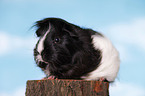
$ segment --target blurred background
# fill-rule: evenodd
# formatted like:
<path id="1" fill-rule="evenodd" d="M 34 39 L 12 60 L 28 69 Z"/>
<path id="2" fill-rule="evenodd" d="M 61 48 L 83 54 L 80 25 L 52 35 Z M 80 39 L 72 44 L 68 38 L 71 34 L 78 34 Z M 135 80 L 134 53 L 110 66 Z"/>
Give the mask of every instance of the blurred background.
<path id="1" fill-rule="evenodd" d="M 91 28 L 102 33 L 112 41 L 114 45 L 118 50 L 120 54 L 121 62 L 120 70 L 117 78 L 115 82 L 110 85 L 110 96 L 145 96 L 145 75 L 144 77 L 145 71 L 145 0 L 0 0 L 0 96 L 25 96 L 26 80 L 37 80 L 42 78 L 45 76 L 41 70 L 36 65 L 33 59 L 33 49 L 38 39 L 35 34 L 35 28 L 31 28 L 35 23 L 37 21 L 49 17 L 58 17 L 67 20 L 67 21 L 80 26 L 83 27 Z"/>

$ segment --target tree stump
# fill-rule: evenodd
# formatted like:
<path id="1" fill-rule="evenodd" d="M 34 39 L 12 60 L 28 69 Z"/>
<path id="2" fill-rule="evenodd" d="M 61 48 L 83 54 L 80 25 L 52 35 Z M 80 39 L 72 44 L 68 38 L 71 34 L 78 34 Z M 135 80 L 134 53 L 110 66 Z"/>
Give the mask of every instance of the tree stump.
<path id="1" fill-rule="evenodd" d="M 57 79 L 51 80 L 53 79 L 49 79 L 47 80 L 28 80 L 27 83 L 26 92 L 26 96 L 109 96 L 109 90 L 108 92 L 109 84 L 108 82 L 94 81 L 77 80 L 69 80 Z"/>

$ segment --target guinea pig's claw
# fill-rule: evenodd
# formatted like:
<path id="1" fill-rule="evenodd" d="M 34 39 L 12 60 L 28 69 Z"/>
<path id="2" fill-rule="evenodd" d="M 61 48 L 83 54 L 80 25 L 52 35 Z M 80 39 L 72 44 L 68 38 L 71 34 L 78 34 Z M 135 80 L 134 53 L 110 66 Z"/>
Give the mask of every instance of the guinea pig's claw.
<path id="1" fill-rule="evenodd" d="M 59 79 L 54 76 L 50 76 L 46 79 Z"/>
<path id="2" fill-rule="evenodd" d="M 46 79 L 55 79 L 55 76 L 50 76 Z"/>

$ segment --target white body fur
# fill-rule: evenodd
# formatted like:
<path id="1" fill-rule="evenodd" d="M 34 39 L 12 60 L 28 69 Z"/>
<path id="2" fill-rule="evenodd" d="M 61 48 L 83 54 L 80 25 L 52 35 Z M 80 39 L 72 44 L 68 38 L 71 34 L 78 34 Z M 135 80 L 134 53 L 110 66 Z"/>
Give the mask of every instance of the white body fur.
<path id="1" fill-rule="evenodd" d="M 95 48 L 96 49 L 97 49 L 101 50 L 102 54 L 102 59 L 100 64 L 98 68 L 95 70 L 91 72 L 90 72 L 88 76 L 83 76 L 80 78 L 87 80 L 99 80 L 100 78 L 104 78 L 108 80 L 109 81 L 114 81 L 116 77 L 119 70 L 120 63 L 118 51 L 116 50 L 110 41 L 110 40 L 105 37 L 104 37 L 97 35 L 93 35 L 92 38 L 93 39 L 92 42 Z"/>

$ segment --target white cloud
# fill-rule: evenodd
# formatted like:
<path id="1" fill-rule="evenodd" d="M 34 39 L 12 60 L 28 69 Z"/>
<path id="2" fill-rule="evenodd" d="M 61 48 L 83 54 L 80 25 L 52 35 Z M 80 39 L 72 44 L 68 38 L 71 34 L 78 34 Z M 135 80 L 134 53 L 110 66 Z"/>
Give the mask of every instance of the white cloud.
<path id="1" fill-rule="evenodd" d="M 108 33 L 106 34 L 110 39 L 111 37 L 111 39 L 115 45 L 115 46 L 118 50 L 120 54 L 121 61 L 128 61 L 132 59 L 134 55 L 132 54 L 134 53 L 128 53 L 130 52 L 130 48 L 137 48 L 134 50 L 139 50 L 143 53 L 145 53 L 145 18 L 137 18 L 139 19 L 134 19 L 130 21 L 128 21 L 121 23 L 109 26 L 104 30 Z"/>
<path id="2" fill-rule="evenodd" d="M 10 93 L 4 93 L 6 92 L 0 93 L 0 96 L 25 96 L 25 92 L 26 88 L 24 87 L 16 89 L 12 92 Z"/>
<path id="3" fill-rule="evenodd" d="M 8 45 L 9 41 L 9 37 L 3 33 L 0 33 L 0 47 L 1 45 L 0 50 L 0 54 L 5 54 L 9 49 L 9 43 Z"/>
<path id="4" fill-rule="evenodd" d="M 143 88 L 134 84 L 124 83 L 116 82 L 115 84 L 111 85 L 110 86 L 110 90 L 109 88 L 110 94 L 110 96 L 145 96 L 145 88 Z"/>
<path id="5" fill-rule="evenodd" d="M 116 41 L 120 43 L 128 44 L 139 47 L 140 48 L 145 51 L 145 18 L 137 18 L 139 19 L 135 19 L 130 22 L 127 22 L 120 24 L 113 25 L 111 26 L 107 29 L 109 34 L 107 35 L 112 35 L 111 38 L 113 35 L 114 40 L 118 40 Z"/>
<path id="6" fill-rule="evenodd" d="M 5 54 L 13 53 L 19 50 L 20 50 L 24 51 L 22 49 L 28 50 L 32 50 L 36 42 L 36 40 L 34 38 L 30 37 L 25 37 L 13 36 L 9 34 L 2 32 L 0 32 L 0 47 L 1 45 L 0 50 L 0 56 L 7 55 Z"/>

